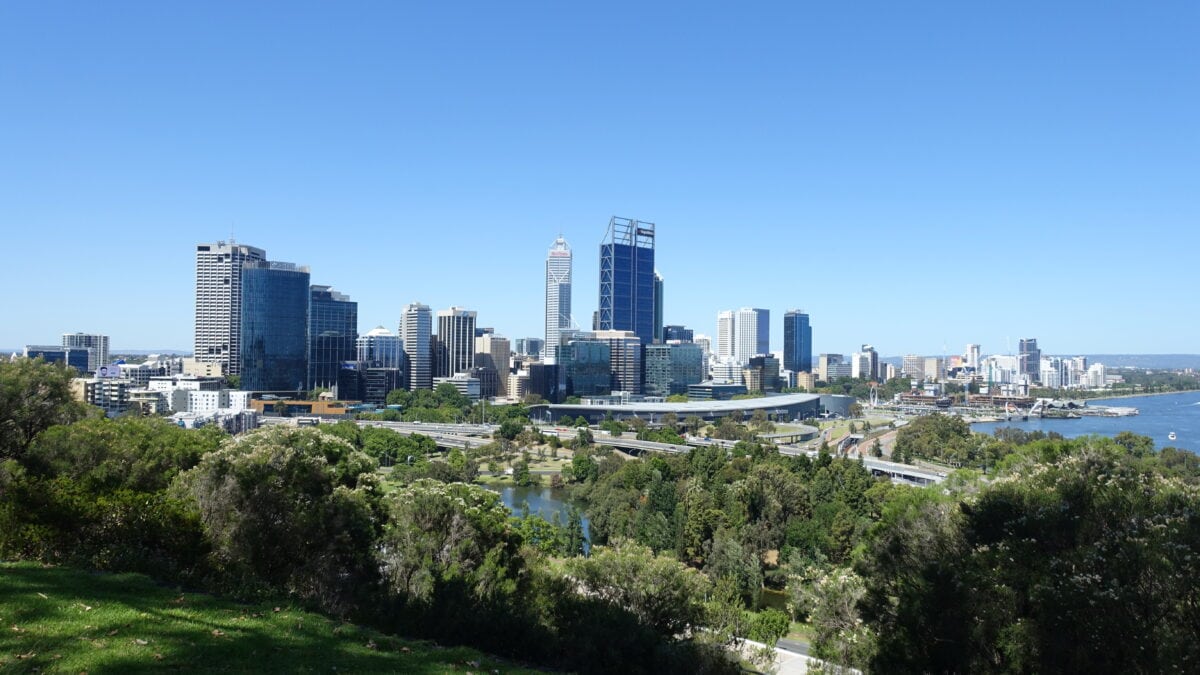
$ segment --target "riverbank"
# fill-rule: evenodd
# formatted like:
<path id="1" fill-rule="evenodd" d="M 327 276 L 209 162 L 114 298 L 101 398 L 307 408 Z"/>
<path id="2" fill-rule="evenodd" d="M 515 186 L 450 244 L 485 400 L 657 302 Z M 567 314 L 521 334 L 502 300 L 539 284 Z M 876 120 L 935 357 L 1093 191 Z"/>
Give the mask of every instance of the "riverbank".
<path id="1" fill-rule="evenodd" d="M 1176 395 L 1192 393 L 1200 393 L 1200 388 L 1193 390 L 1169 391 L 1160 392 L 1140 393 L 1125 394 L 1107 395 L 1093 398 L 1073 399 L 1060 399 L 1075 401 L 1094 402 L 1110 400 L 1119 400 L 1124 399 Z"/>

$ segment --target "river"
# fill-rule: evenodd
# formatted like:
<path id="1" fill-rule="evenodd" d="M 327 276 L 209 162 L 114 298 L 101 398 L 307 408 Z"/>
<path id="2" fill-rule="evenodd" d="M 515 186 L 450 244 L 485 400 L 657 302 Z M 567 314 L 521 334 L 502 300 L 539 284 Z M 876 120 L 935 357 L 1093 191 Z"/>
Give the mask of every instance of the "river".
<path id="1" fill-rule="evenodd" d="M 1027 421 L 993 422 L 972 424 L 975 431 L 991 434 L 996 427 L 1013 427 L 1028 431 L 1056 432 L 1070 438 L 1086 435 L 1114 436 L 1124 430 L 1152 438 L 1156 448 L 1175 447 L 1200 453 L 1200 390 L 1170 394 L 1112 399 L 1089 399 L 1089 404 L 1138 408 L 1140 414 L 1129 417 L 1109 417 L 1087 416 L 1076 419 L 1043 419 L 1032 417 Z M 1169 440 L 1170 433 L 1176 434 L 1176 440 Z"/>
<path id="2" fill-rule="evenodd" d="M 569 521 L 569 504 L 565 490 L 546 487 L 496 486 L 484 486 L 500 494 L 502 502 L 516 515 L 521 515 L 524 505 L 528 505 L 530 513 L 537 514 L 548 521 L 553 522 L 554 514 L 558 514 L 560 524 L 565 526 Z M 579 507 L 585 539 L 590 542 L 590 521 L 583 509 Z M 589 547 L 589 543 L 585 543 L 585 549 Z"/>

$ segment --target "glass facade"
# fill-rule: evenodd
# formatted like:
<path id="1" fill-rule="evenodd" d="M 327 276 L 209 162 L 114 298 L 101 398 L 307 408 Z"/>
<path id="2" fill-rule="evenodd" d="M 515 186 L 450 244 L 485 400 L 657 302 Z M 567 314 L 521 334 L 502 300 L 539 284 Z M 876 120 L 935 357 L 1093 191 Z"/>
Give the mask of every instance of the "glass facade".
<path id="1" fill-rule="evenodd" d="M 336 385 L 341 362 L 354 360 L 356 356 L 357 326 L 358 322 L 357 303 L 350 300 L 348 296 L 332 291 L 326 286 L 311 286 L 309 313 L 309 366 L 308 389 L 322 388 L 333 389 Z"/>
<path id="2" fill-rule="evenodd" d="M 603 395 L 611 393 L 612 370 L 610 346 L 606 341 L 573 341 L 558 348 L 558 364 L 564 383 L 566 396 L 582 396 Z"/>
<path id="3" fill-rule="evenodd" d="M 601 246 L 598 330 L 634 331 L 643 344 L 652 344 L 655 331 L 655 319 L 654 224 L 619 218 L 612 218 L 605 242 Z"/>
<path id="4" fill-rule="evenodd" d="M 704 369 L 703 351 L 700 346 L 692 343 L 676 344 L 652 345 L 645 347 L 645 395 L 666 397 L 675 394 L 687 394 L 689 385 L 702 382 Z"/>
<path id="5" fill-rule="evenodd" d="M 303 391 L 307 384 L 307 336 L 310 296 L 309 273 L 307 269 L 286 263 L 246 263 L 241 275 L 242 293 L 240 350 L 242 367 L 241 386 L 242 390 L 288 392 Z"/>
<path id="6" fill-rule="evenodd" d="M 813 368 L 812 355 L 812 333 L 809 316 L 799 310 L 792 310 L 784 314 L 784 337 L 783 364 L 785 369 L 794 372 L 812 372 Z"/>

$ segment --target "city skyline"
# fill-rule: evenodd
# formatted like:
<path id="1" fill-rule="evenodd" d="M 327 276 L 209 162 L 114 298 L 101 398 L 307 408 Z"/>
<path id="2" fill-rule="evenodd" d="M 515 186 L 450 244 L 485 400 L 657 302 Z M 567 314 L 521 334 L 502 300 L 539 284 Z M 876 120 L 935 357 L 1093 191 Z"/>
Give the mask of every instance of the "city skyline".
<path id="1" fill-rule="evenodd" d="M 381 324 L 394 329 L 406 297 L 434 307 L 467 306 L 512 339 L 544 335 L 544 244 L 559 233 L 576 248 L 574 314 L 583 329 L 596 306 L 597 246 L 609 215 L 628 214 L 657 223 L 656 268 L 670 283 L 662 321 L 713 336 L 722 307 L 805 308 L 814 320 L 813 353 L 848 353 L 867 341 L 886 355 L 956 353 L 969 342 L 992 354 L 1014 352 L 1021 336 L 1036 335 L 1045 353 L 1196 353 L 1197 320 L 1178 301 L 1193 279 L 1171 254 L 1197 244 L 1200 60 L 1193 41 L 1200 18 L 1187 2 L 1125 9 L 1076 4 L 995 8 L 874 8 L 869 18 L 851 8 L 769 7 L 761 15 L 719 16 L 696 7 L 684 32 L 667 10 L 643 8 L 629 25 L 619 9 L 375 8 L 353 15 L 298 4 L 285 22 L 267 7 L 177 8 L 120 15 L 83 4 L 0 7 L 0 79 L 14 102 L 0 136 L 0 215 L 13 256 L 0 271 L 6 294 L 0 348 L 56 343 L 65 331 L 110 335 L 113 349 L 191 349 L 194 253 L 197 242 L 233 239 L 312 266 L 315 280 L 332 285 L 360 303 L 359 333 Z M 94 294 L 91 266 L 125 260 L 129 276 L 119 295 Z M 648 44 L 634 55 L 603 48 L 613 31 Z M 775 320 L 770 344 L 782 344 L 782 323 Z M 609 105 L 621 99 L 650 101 L 643 107 Z M 262 34 L 273 34 L 271 54 L 263 55 Z"/>

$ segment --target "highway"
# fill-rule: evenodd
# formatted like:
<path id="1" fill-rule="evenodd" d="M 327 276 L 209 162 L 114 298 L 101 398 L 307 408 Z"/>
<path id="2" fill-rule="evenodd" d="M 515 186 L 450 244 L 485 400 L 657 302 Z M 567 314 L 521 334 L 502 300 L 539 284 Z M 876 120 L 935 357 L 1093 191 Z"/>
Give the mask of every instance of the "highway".
<path id="1" fill-rule="evenodd" d="M 443 447 L 464 449 L 481 445 L 488 442 L 498 426 L 483 424 L 437 424 L 370 421 L 359 421 L 358 425 L 387 428 L 405 435 L 419 434 L 429 437 Z M 615 436 L 603 431 L 593 431 L 594 443 L 623 450 L 680 454 L 689 452 L 693 446 L 716 446 L 729 449 L 736 445 L 735 441 L 689 436 L 685 439 L 688 445 L 668 444 Z M 862 458 L 863 466 L 876 475 L 885 475 L 895 480 L 916 485 L 926 485 L 943 482 L 945 474 L 904 464 L 873 458 Z M 782 455 L 817 457 L 818 450 L 807 447 L 780 445 L 779 451 Z M 576 428 L 539 428 L 542 434 L 573 438 L 578 432 Z"/>

